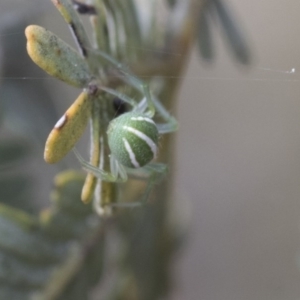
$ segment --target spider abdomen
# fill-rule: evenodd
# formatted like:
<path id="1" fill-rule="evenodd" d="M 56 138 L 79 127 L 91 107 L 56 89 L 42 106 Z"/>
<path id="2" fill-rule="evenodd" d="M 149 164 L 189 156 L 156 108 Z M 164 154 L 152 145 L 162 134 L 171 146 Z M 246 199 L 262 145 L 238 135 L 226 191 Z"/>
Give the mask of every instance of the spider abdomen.
<path id="1" fill-rule="evenodd" d="M 149 163 L 155 158 L 157 154 L 159 133 L 153 120 L 147 116 L 134 112 L 129 112 L 118 117 L 111 121 L 107 132 L 108 136 L 108 141 L 111 152 L 118 161 L 123 165 L 130 168 L 139 168 Z"/>

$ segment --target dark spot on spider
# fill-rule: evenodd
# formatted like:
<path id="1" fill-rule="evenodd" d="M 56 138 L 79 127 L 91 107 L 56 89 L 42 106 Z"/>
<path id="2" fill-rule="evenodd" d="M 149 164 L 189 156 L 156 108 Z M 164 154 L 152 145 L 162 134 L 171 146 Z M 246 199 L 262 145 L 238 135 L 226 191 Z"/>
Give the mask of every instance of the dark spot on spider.
<path id="1" fill-rule="evenodd" d="M 76 9 L 78 13 L 82 14 L 91 15 L 96 15 L 97 13 L 95 7 L 91 5 L 88 5 L 79 1 L 73 0 L 73 5 L 75 9 Z"/>
<path id="2" fill-rule="evenodd" d="M 61 130 L 67 122 L 68 120 L 68 116 L 66 112 L 57 122 L 54 127 L 56 128 L 54 129 Z"/>
<path id="3" fill-rule="evenodd" d="M 113 106 L 116 113 L 116 117 L 117 117 L 127 112 L 128 110 L 128 106 L 124 101 L 119 98 L 115 97 L 113 100 Z"/>

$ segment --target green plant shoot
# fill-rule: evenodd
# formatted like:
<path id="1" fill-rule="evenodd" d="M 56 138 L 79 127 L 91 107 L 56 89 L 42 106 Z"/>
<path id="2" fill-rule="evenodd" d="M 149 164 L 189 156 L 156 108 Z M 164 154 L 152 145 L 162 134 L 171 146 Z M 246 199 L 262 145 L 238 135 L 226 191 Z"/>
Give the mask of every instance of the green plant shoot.
<path id="1" fill-rule="evenodd" d="M 160 135 L 175 131 L 177 127 L 177 122 L 167 111 L 154 94 L 150 90 L 148 84 L 142 81 L 113 57 L 101 50 L 99 46 L 102 42 L 96 37 L 95 48 L 91 47 L 77 13 L 67 0 L 55 0 L 55 4 L 73 32 L 80 50 L 81 55 L 47 29 L 34 25 L 28 26 L 25 31 L 27 39 L 27 52 L 34 62 L 49 74 L 73 86 L 83 88 L 83 91 L 54 127 L 49 136 L 46 143 L 44 157 L 46 162 L 55 163 L 61 160 L 74 146 L 83 133 L 89 120 L 91 120 L 91 156 L 89 162 L 83 159 L 81 155 L 74 149 L 76 155 L 83 168 L 88 172 L 82 192 L 82 201 L 88 203 L 93 197 L 95 210 L 101 215 L 111 213 L 116 206 L 138 206 L 142 203 L 146 202 L 153 187 L 167 172 L 167 166 L 161 163 L 154 163 L 153 160 L 157 157 L 158 149 L 158 143 Z M 116 202 L 116 182 L 126 182 L 129 176 L 147 181 L 147 186 L 140 202 L 133 203 Z M 127 113 L 116 117 L 114 106 L 115 98 L 128 106 Z M 118 89 L 125 86 L 131 94 L 122 94 Z M 97 5 L 93 11 L 97 16 Z M 162 123 L 157 123 L 158 116 Z M 138 102 L 135 97 L 141 98 Z"/>

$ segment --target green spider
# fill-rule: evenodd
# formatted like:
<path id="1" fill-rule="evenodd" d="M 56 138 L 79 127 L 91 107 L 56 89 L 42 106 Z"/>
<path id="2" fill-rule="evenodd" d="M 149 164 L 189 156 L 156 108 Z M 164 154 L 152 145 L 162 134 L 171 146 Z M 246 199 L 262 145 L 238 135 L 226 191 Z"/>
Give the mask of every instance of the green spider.
<path id="1" fill-rule="evenodd" d="M 113 206 L 136 206 L 147 201 L 153 186 L 163 177 L 167 170 L 166 164 L 151 162 L 157 157 L 159 139 L 160 135 L 175 131 L 177 127 L 177 121 L 168 112 L 160 102 L 150 91 L 148 85 L 135 76 L 121 64 L 109 55 L 90 46 L 81 25 L 68 1 L 60 0 L 60 2 L 54 1 L 63 16 L 70 24 L 81 51 L 81 55 L 51 32 L 39 26 L 33 25 L 27 27 L 25 31 L 27 39 L 27 51 L 34 62 L 51 75 L 73 86 L 83 88 L 82 92 L 71 106 L 55 125 L 46 142 L 44 156 L 47 163 L 55 163 L 62 159 L 75 145 L 77 141 L 83 133 L 89 120 L 91 120 L 92 139 L 90 163 L 83 159 L 75 148 L 74 151 L 82 166 L 88 172 L 82 193 L 82 199 L 85 203 L 89 202 L 94 194 L 94 206 L 99 215 L 110 214 Z M 126 182 L 129 176 L 147 181 L 147 186 L 140 202 L 132 203 L 114 203 L 115 182 Z M 142 95 L 141 101 L 137 102 L 132 98 L 114 89 L 105 86 L 97 66 L 99 62 L 98 56 L 106 65 L 106 69 L 113 69 L 113 73 L 123 85 L 128 85 Z M 117 117 L 112 112 L 113 98 L 118 98 L 132 108 L 127 112 Z M 165 123 L 157 123 L 153 120 L 158 115 Z"/>
<path id="2" fill-rule="evenodd" d="M 163 177 L 167 171 L 167 166 L 162 163 L 157 163 L 151 162 L 157 157 L 159 140 L 160 135 L 172 132 L 178 129 L 177 122 L 175 118 L 171 116 L 159 101 L 154 97 L 144 98 L 138 103 L 122 94 L 106 88 L 103 89 L 116 96 L 125 102 L 132 105 L 132 111 L 125 113 L 114 119 L 109 123 L 107 131 L 108 143 L 111 154 L 109 155 L 110 167 L 110 172 L 103 170 L 92 165 L 83 159 L 79 153 L 75 150 L 74 151 L 81 164 L 85 170 L 93 174 L 103 181 L 110 182 L 122 182 L 127 181 L 128 175 L 137 178 L 149 180 L 141 202 L 131 203 L 119 203 L 111 204 L 111 206 L 127 206 L 131 207 L 139 205 L 146 202 L 152 189 L 153 185 Z M 155 123 L 152 119 L 157 111 L 161 117 L 167 122 L 160 124 Z M 97 211 L 102 214 L 103 209 L 100 198 L 95 207 Z M 103 165 L 104 157 L 100 157 L 100 165 Z M 144 89 L 149 89 L 144 83 L 140 82 Z M 136 77 L 129 77 L 132 79 L 136 80 Z M 155 107 L 155 110 L 149 108 Z"/>

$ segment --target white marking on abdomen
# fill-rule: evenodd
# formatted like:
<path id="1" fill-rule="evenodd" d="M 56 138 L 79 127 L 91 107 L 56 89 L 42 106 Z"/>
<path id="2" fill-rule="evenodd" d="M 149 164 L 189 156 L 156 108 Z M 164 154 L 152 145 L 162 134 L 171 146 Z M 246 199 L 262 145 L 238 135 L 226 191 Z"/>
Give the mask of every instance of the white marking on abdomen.
<path id="1" fill-rule="evenodd" d="M 139 116 L 140 117 L 131 117 L 131 120 L 141 121 L 145 121 L 149 123 L 151 123 L 155 125 L 155 123 L 151 118 Z"/>
<path id="2" fill-rule="evenodd" d="M 134 134 L 138 137 L 145 141 L 150 148 L 153 154 L 153 157 L 156 158 L 157 152 L 157 146 L 153 141 L 153 140 L 146 135 L 144 133 L 129 126 L 123 126 L 124 129 Z"/>
<path id="3" fill-rule="evenodd" d="M 135 168 L 139 168 L 140 166 L 137 160 L 136 159 L 134 152 L 133 152 L 131 147 L 129 143 L 126 138 L 123 138 L 124 145 L 127 152 L 130 158 L 130 160 L 132 164 Z"/>
<path id="4" fill-rule="evenodd" d="M 57 122 L 54 127 L 55 128 L 57 129 L 62 127 L 66 121 L 67 117 L 66 119 L 66 115 L 63 115 Z"/>

